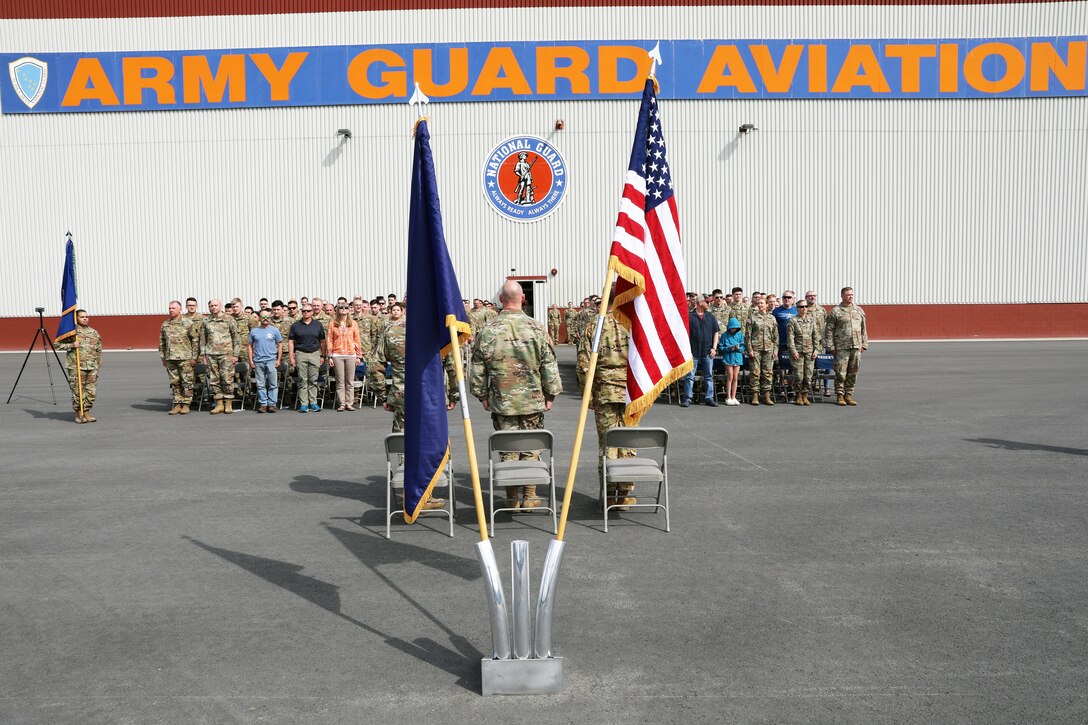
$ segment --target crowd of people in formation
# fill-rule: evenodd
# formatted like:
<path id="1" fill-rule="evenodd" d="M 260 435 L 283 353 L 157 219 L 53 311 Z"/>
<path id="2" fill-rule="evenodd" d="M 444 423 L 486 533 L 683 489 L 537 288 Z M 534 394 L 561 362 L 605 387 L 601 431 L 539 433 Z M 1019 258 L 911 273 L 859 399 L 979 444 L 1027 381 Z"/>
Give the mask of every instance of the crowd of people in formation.
<path id="1" fill-rule="evenodd" d="M 225 304 L 213 298 L 201 314 L 196 298 L 171 301 L 160 332 L 159 354 L 173 393 L 169 415 L 188 415 L 198 383 L 213 415 L 232 414 L 238 401 L 254 394 L 256 413 L 275 413 L 292 399 L 291 409 L 307 414 L 321 410 L 330 382 L 334 385 L 336 411 L 353 411 L 361 402 L 364 389 L 393 416 L 393 432 L 403 428 L 406 304 L 391 293 L 385 297 L 326 300 L 319 298 L 261 299 L 255 308 L 235 298 Z M 697 374 L 704 404 L 716 407 L 715 366 L 724 385 L 727 404 L 738 405 L 740 371 L 747 370 L 750 405 L 774 405 L 774 384 L 788 384 L 796 405 L 808 405 L 815 390 L 814 363 L 821 354 L 832 356 L 837 404 L 856 405 L 853 395 L 861 353 L 869 346 L 864 312 L 854 302 L 854 289 L 843 287 L 839 304 L 827 311 L 810 291 L 799 301 L 791 289 L 779 296 L 754 291 L 750 298 L 736 286 L 728 293 L 688 294 L 689 331 L 694 367 L 682 382 L 679 404 L 689 408 L 695 397 Z M 578 347 L 577 380 L 583 390 L 601 299 L 587 296 L 580 307 L 553 305 L 548 312 L 549 329 L 524 312 L 525 293 L 516 281 L 506 282 L 496 304 L 486 299 L 463 300 L 473 334 L 462 350 L 469 390 L 491 416 L 495 430 L 544 428 L 544 416 L 562 390 L 554 348 L 561 335 Z M 624 424 L 629 335 L 610 310 L 600 324 L 597 369 L 590 394 L 601 456 L 626 457 L 630 451 L 603 448 L 605 431 Z M 76 333 L 57 345 L 67 351 L 77 423 L 91 423 L 103 342 L 83 309 L 76 311 Z M 507 489 L 507 509 L 540 509 L 544 500 L 531 485 Z M 622 508 L 636 505 L 633 483 L 609 482 L 608 504 Z M 458 386 L 454 384 L 452 358 L 447 358 L 447 409 L 458 403 Z"/>
<path id="2" fill-rule="evenodd" d="M 743 371 L 747 381 L 747 399 L 750 405 L 775 405 L 775 398 L 791 400 L 798 406 L 809 406 L 820 388 L 815 374 L 821 358 L 833 373 L 836 401 L 839 406 L 857 406 L 854 391 L 862 353 L 869 345 L 864 311 L 854 303 L 854 290 L 847 286 L 840 291 L 840 303 L 828 310 L 818 302 L 816 293 L 810 290 L 799 300 L 793 290 L 786 290 L 780 295 L 755 291 L 748 297 L 740 286 L 725 294 L 720 288 L 706 294 L 687 292 L 689 335 L 694 367 L 683 379 L 679 393 L 679 405 L 686 408 L 695 403 L 696 381 L 700 382 L 700 397 L 706 406 L 717 407 L 719 398 L 715 380 L 724 386 L 725 405 L 741 405 L 739 390 Z M 576 307 L 570 301 L 565 309 L 553 304 L 548 313 L 549 330 L 554 340 L 562 339 L 579 347 L 577 375 L 580 388 L 584 386 L 601 298 L 589 295 Z M 830 379 L 824 380 L 823 396 L 831 397 Z"/>

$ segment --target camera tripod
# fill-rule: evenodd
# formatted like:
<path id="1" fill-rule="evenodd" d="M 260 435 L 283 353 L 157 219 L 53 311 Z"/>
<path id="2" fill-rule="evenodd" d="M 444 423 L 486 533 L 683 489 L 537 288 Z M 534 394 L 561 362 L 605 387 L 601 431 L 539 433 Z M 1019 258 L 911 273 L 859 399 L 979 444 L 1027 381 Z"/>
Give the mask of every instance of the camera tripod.
<path id="1" fill-rule="evenodd" d="M 31 343 L 6 404 L 10 404 L 30 356 L 34 349 L 40 335 L 42 343 L 42 352 L 47 353 L 51 350 L 69 387 L 71 387 L 71 383 L 67 376 L 66 370 L 48 333 L 44 327 L 43 315 L 44 311 L 43 307 L 34 308 L 39 317 L 39 326 Z M 52 396 L 53 404 L 57 405 L 53 378 L 48 353 L 44 358 Z"/>

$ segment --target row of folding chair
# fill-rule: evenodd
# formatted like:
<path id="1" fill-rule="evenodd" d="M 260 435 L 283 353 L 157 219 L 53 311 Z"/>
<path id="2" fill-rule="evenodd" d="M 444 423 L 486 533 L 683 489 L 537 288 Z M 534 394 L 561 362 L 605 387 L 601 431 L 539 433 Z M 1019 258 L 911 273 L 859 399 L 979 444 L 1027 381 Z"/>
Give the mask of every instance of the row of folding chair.
<path id="1" fill-rule="evenodd" d="M 553 533 L 557 532 L 557 496 L 553 450 L 554 436 L 548 430 L 508 430 L 492 432 L 488 440 L 488 486 L 491 536 L 494 536 L 496 514 L 507 511 L 517 514 L 542 514 L 551 517 Z M 606 450 L 616 448 L 633 452 L 634 456 L 619 458 L 602 457 L 599 463 L 599 501 L 606 533 L 610 511 L 618 509 L 650 509 L 665 513 L 665 530 L 670 531 L 667 452 L 669 432 L 662 428 L 611 428 L 605 435 Z M 404 433 L 393 433 L 384 438 L 387 466 L 386 537 L 390 539 L 392 519 L 404 510 L 394 508 L 398 499 L 403 497 L 403 477 Z M 610 483 L 657 484 L 657 491 L 652 503 L 644 496 L 642 502 L 625 506 L 621 503 L 609 502 L 608 491 Z M 440 509 L 427 509 L 420 512 L 420 516 L 448 516 L 451 538 L 455 513 L 452 464 L 450 459 L 432 491 L 445 493 L 446 505 Z M 536 497 L 516 496 L 517 507 L 496 505 L 496 488 L 502 500 L 507 500 L 505 487 L 523 487 L 536 486 Z M 537 454 L 537 458 L 525 459 L 520 456 L 531 453 Z M 540 505 L 529 508 L 523 506 L 528 500 Z"/>

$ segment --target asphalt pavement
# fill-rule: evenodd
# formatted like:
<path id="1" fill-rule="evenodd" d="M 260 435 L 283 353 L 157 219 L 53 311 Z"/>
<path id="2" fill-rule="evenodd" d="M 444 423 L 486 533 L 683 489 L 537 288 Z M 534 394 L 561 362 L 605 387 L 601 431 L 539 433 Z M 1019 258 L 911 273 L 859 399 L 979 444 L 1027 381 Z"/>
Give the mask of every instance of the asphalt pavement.
<path id="1" fill-rule="evenodd" d="M 830 404 L 722 407 L 655 405 L 644 422 L 670 430 L 671 534 L 662 514 L 615 514 L 605 534 L 596 505 L 595 434 L 591 418 L 578 471 L 557 600 L 554 641 L 567 669 L 564 690 L 555 696 L 482 697 L 479 660 L 491 646 L 485 594 L 473 548 L 478 537 L 459 411 L 449 414 L 459 506 L 454 539 L 439 522 L 396 526 L 392 540 L 384 539 L 385 467 L 382 443 L 393 417 L 384 411 L 171 416 L 166 374 L 153 352 L 107 352 L 101 371 L 97 424 L 76 425 L 57 364 L 32 354 L 11 402 L 0 412 L 0 723 L 498 722 L 639 723 L 766 722 L 1088 722 L 1088 436 L 1086 431 L 1085 341 L 876 344 L 863 355 L 855 409 Z M 508 570 L 510 540 L 529 540 L 534 589 L 552 531 L 545 515 L 500 516 L 494 541 L 502 571 Z M 578 415 L 570 348 L 559 350 L 567 389 L 545 421 L 556 436 L 560 478 L 565 483 Z M 0 354 L 0 391 L 10 393 L 24 355 Z M 483 459 L 491 421 L 475 401 L 471 407 L 478 455 Z"/>

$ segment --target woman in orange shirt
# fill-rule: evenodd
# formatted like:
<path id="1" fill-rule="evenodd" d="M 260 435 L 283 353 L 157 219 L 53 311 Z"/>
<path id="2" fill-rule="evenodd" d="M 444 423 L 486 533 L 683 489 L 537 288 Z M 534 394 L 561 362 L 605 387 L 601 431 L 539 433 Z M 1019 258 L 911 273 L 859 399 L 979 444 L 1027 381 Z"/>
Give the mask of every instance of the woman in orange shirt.
<path id="1" fill-rule="evenodd" d="M 337 384 L 338 411 L 352 411 L 354 374 L 358 359 L 361 357 L 361 341 L 359 328 L 356 322 L 350 317 L 349 307 L 342 303 L 336 307 L 334 319 L 329 323 L 328 338 L 328 353 Z"/>

